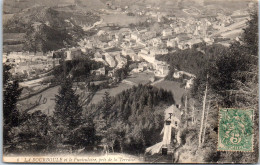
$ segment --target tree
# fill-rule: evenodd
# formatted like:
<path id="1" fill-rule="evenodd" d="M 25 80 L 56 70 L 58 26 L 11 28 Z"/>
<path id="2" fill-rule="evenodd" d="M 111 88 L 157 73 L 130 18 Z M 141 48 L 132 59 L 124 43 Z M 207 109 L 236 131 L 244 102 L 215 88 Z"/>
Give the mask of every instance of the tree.
<path id="1" fill-rule="evenodd" d="M 51 136 L 49 136 L 50 126 L 51 128 L 49 117 L 41 112 L 39 109 L 38 111 L 34 112 L 31 114 L 25 114 L 21 117 L 23 121 L 18 127 L 13 127 L 10 132 L 12 138 L 11 141 L 11 147 L 7 148 L 7 152 L 16 152 L 21 153 L 27 154 L 25 153 L 30 153 L 30 154 L 35 152 L 39 153 L 48 152 L 53 148 L 53 144 L 52 143 L 53 141 Z"/>
<path id="2" fill-rule="evenodd" d="M 16 106 L 17 104 L 18 99 L 22 91 L 22 88 L 19 88 L 19 86 L 18 81 L 13 81 L 10 72 L 11 66 L 4 64 L 3 67 L 3 108 L 4 132 L 4 144 L 10 140 L 8 133 L 11 129 L 13 127 L 15 127 L 19 125 L 19 112 Z"/>
<path id="3" fill-rule="evenodd" d="M 54 113 L 54 122 L 56 127 L 54 131 L 55 132 L 55 136 L 57 136 L 57 145 L 69 145 L 69 149 L 73 149 L 73 147 L 77 142 L 78 139 L 72 138 L 71 138 L 75 133 L 78 129 L 78 128 L 82 123 L 83 118 L 82 117 L 82 108 L 79 104 L 79 96 L 75 94 L 75 92 L 72 88 L 73 83 L 71 79 L 67 77 L 61 85 L 61 87 L 59 90 L 59 95 L 55 95 L 55 101 L 56 103 Z"/>
<path id="4" fill-rule="evenodd" d="M 105 130 L 102 136 L 105 140 L 104 141 L 107 145 L 111 144 L 110 147 L 113 144 L 115 151 L 123 151 L 128 153 L 133 152 L 143 152 L 145 148 L 157 142 L 160 137 L 160 133 L 163 125 L 162 124 L 164 120 L 163 110 L 170 105 L 174 104 L 174 100 L 171 92 L 151 86 L 147 85 L 142 85 L 140 84 L 124 91 L 112 98 L 110 97 L 108 91 L 104 96 L 102 101 L 92 109 L 92 113 L 97 120 L 102 118 L 108 121 L 107 128 L 106 130 L 104 125 L 101 129 Z M 108 107 L 108 117 L 105 117 L 106 112 L 104 107 Z M 105 106 L 106 102 L 110 103 L 109 106 Z M 158 91 L 160 91 L 161 95 L 160 97 Z M 96 112 L 101 111 L 101 114 Z M 100 124 L 96 127 L 98 127 L 102 124 Z M 148 140 L 145 138 L 149 138 Z M 111 101 L 104 101 L 109 100 Z"/>
<path id="5" fill-rule="evenodd" d="M 200 121 L 202 127 L 204 122 L 204 128 L 201 128 L 199 133 L 201 137 L 199 142 L 204 143 L 203 149 L 211 148 L 217 138 L 218 119 L 217 121 L 216 119 L 218 112 L 218 107 L 235 107 L 243 109 L 253 109 L 257 110 L 259 107 L 258 98 L 259 100 L 258 81 L 258 24 L 258 12 L 252 14 L 244 33 L 241 37 L 240 42 L 233 42 L 227 51 L 221 53 L 219 57 L 212 61 L 210 68 L 202 68 L 201 72 L 197 77 L 193 88 L 197 91 L 193 93 L 199 96 L 195 98 L 199 101 L 203 100 L 203 95 L 207 96 L 208 104 L 205 118 L 205 122 Z M 256 150 L 252 153 L 223 153 L 219 154 L 216 152 L 210 152 L 205 156 L 206 160 L 217 162 L 236 162 L 245 163 L 257 161 L 258 155 L 258 150 Z M 254 128 L 255 138 L 258 138 L 259 116 L 258 111 L 255 111 L 254 118 Z M 208 88 L 207 95 L 202 93 L 205 89 L 205 85 Z M 257 147 L 259 143 L 258 141 L 254 141 L 254 147 Z M 202 106 L 205 111 L 206 105 L 206 101 L 204 101 Z M 207 72 L 209 75 L 209 79 L 206 78 Z M 201 118 L 204 119 L 204 113 Z M 201 155 L 201 152 L 197 153 Z"/>
<path id="6" fill-rule="evenodd" d="M 224 103 L 222 106 L 230 107 L 235 106 L 239 103 L 247 104 L 252 101 L 256 102 L 257 97 L 256 90 L 252 90 L 258 85 L 258 62 L 257 64 L 258 58 L 257 54 L 258 50 L 258 40 L 256 36 L 258 36 L 258 32 L 257 21 L 258 16 L 257 12 L 252 14 L 247 27 L 241 39 L 242 43 L 238 42 L 231 43 L 230 49 L 227 53 L 219 57 L 216 61 L 211 70 L 211 87 L 215 93 L 219 94 L 222 98 L 222 103 Z"/>
<path id="7" fill-rule="evenodd" d="M 103 101 L 103 106 L 102 110 L 104 114 L 103 118 L 106 120 L 106 127 L 108 123 L 108 119 L 109 113 L 111 110 L 112 105 L 111 101 L 111 97 L 108 91 L 106 91 L 103 97 L 102 103 Z"/>
<path id="8" fill-rule="evenodd" d="M 100 140 L 99 137 L 96 136 L 96 133 L 95 126 L 92 119 L 90 118 L 83 120 L 82 123 L 82 124 L 74 130 L 72 134 L 70 134 L 69 138 L 72 146 L 73 144 L 74 146 L 74 148 L 77 149 L 83 149 L 86 151 L 93 151 L 94 146 L 98 144 Z"/>
<path id="9" fill-rule="evenodd" d="M 82 119 L 82 107 L 80 107 L 79 102 L 79 96 L 75 94 L 75 92 L 72 88 L 72 81 L 70 78 L 66 78 L 62 84 L 61 83 L 61 87 L 59 91 L 59 95 L 56 95 L 55 98 L 56 106 L 55 104 L 54 118 L 55 118 L 63 123 L 67 125 L 68 124 L 71 129 L 72 127 L 72 129 L 76 127 L 80 124 L 80 120 Z"/>
<path id="10" fill-rule="evenodd" d="M 258 15 L 257 11 L 254 11 L 250 14 L 251 18 L 247 23 L 248 26 L 244 29 L 244 33 L 241 39 L 244 44 L 245 48 L 246 47 L 250 54 L 257 56 L 258 52 Z"/>

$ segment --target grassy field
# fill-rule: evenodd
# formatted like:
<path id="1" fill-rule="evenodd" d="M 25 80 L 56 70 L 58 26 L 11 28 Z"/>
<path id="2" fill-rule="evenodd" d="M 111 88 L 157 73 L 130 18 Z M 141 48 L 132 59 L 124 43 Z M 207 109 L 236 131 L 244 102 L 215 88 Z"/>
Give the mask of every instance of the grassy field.
<path id="1" fill-rule="evenodd" d="M 15 45 L 3 45 L 3 52 L 14 52 L 12 51 L 16 52 L 20 52 L 23 51 L 24 45 L 25 44 L 19 44 Z"/>
<path id="2" fill-rule="evenodd" d="M 26 100 L 20 101 L 18 103 L 18 108 L 23 111 L 35 104 L 35 102 L 41 98 L 40 105 L 36 107 L 29 111 L 31 113 L 37 110 L 41 110 L 44 113 L 48 115 L 52 115 L 54 110 L 55 102 L 54 100 L 55 96 L 58 92 L 59 86 L 57 86 L 49 89 L 37 95 Z M 144 84 L 148 83 L 150 78 L 153 76 L 153 73 L 138 73 L 131 76 L 126 79 L 127 80 L 126 82 L 122 82 L 115 87 L 114 88 L 106 89 L 101 90 L 96 93 L 90 103 L 91 104 L 95 104 L 102 100 L 102 98 L 104 95 L 105 91 L 109 92 L 111 96 L 115 96 L 123 91 L 128 89 L 135 85 L 140 84 L 138 83 Z M 46 98 L 46 103 L 42 105 L 44 98 Z M 77 94 L 79 94 L 78 91 Z M 128 83 L 131 82 L 133 83 Z"/>
<path id="3" fill-rule="evenodd" d="M 40 102 L 40 105 L 28 111 L 30 113 L 37 111 L 35 110 L 40 110 L 44 113 L 48 115 L 53 115 L 53 111 L 55 106 L 55 102 L 54 99 L 56 94 L 58 94 L 58 89 L 59 91 L 60 86 L 56 86 L 28 99 L 21 101 L 18 102 L 18 109 L 22 111 L 24 111 L 29 108 L 33 106 L 36 102 Z M 115 87 L 108 89 L 104 89 L 97 92 L 91 100 L 89 105 L 92 104 L 96 104 L 101 101 L 104 95 L 105 91 L 109 92 L 111 96 L 115 96 L 123 91 L 131 88 L 135 85 L 141 84 L 145 84 L 149 83 L 149 78 L 153 77 L 153 73 L 141 72 L 143 73 L 137 73 L 133 75 L 130 76 Z M 162 88 L 169 91 L 172 91 L 175 100 L 177 104 L 181 104 L 181 98 L 185 90 L 182 88 L 180 88 L 180 83 L 172 81 L 164 80 L 154 85 L 155 87 Z M 80 90 L 75 93 L 79 94 L 83 91 Z"/>
<path id="4" fill-rule="evenodd" d="M 175 100 L 176 104 L 181 104 L 181 98 L 183 95 L 185 91 L 185 89 L 184 88 L 180 88 L 180 84 L 181 83 L 172 81 L 164 80 L 154 85 L 156 87 L 164 89 L 172 92 Z"/>
<path id="5" fill-rule="evenodd" d="M 131 75 L 131 76 L 126 79 L 127 80 L 132 82 L 136 84 L 146 84 L 148 83 L 150 78 L 154 77 L 154 73 L 150 72 L 143 72 L 139 73 L 135 73 Z"/>
<path id="6" fill-rule="evenodd" d="M 55 102 L 53 99 L 54 99 L 56 94 L 58 94 L 58 90 L 60 86 L 56 86 L 56 87 L 51 88 L 37 95 L 25 100 L 21 101 L 18 102 L 18 106 L 17 106 L 19 110 L 23 111 L 27 109 L 33 105 L 35 105 L 36 102 L 39 102 L 40 104 L 40 105 L 34 108 L 27 112 L 31 113 L 37 110 L 41 110 L 44 113 L 48 115 L 52 115 L 54 110 Z M 46 103 L 45 101 L 43 100 L 46 100 Z M 43 103 L 45 102 L 45 104 Z M 49 108 L 49 112 L 48 110 Z"/>
<path id="7" fill-rule="evenodd" d="M 117 13 L 117 14 L 101 15 L 101 17 L 105 22 L 106 23 L 112 23 L 117 24 L 121 26 L 126 26 L 132 23 L 136 23 L 145 21 L 145 17 L 129 16 L 125 15 L 127 14 L 121 13 Z"/>
<path id="8" fill-rule="evenodd" d="M 108 89 L 104 89 L 97 92 L 91 101 L 90 104 L 96 104 L 101 101 L 103 97 L 105 92 L 108 91 L 110 94 L 110 96 L 115 96 L 120 93 L 124 90 L 126 90 L 132 87 L 133 86 L 125 83 L 120 83 L 117 87 Z"/>
<path id="9" fill-rule="evenodd" d="M 105 91 L 107 91 L 109 92 L 111 96 L 115 96 L 123 91 L 128 89 L 134 86 L 135 85 L 142 84 L 146 84 L 148 83 L 150 78 L 153 77 L 153 73 L 141 72 L 143 73 L 136 73 L 130 76 L 123 81 L 116 87 L 108 89 L 104 89 L 97 92 L 91 101 L 90 104 L 95 104 L 102 100 L 102 98 L 104 95 Z"/>

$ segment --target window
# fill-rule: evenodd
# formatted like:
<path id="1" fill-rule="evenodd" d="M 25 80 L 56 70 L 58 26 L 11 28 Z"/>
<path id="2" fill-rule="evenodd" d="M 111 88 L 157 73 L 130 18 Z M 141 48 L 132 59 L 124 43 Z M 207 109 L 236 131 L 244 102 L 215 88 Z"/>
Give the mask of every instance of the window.
<path id="1" fill-rule="evenodd" d="M 177 121 L 175 121 L 175 125 L 177 128 L 178 124 L 177 126 Z"/>

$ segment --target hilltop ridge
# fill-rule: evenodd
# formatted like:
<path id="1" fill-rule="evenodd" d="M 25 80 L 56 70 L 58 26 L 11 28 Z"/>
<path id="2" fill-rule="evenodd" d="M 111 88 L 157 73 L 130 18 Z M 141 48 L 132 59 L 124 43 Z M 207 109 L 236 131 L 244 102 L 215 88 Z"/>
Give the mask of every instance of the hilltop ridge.
<path id="1" fill-rule="evenodd" d="M 4 24 L 3 29 L 4 33 L 11 33 L 19 35 L 21 32 L 26 34 L 22 40 L 25 40 L 24 51 L 32 51 L 31 45 L 33 44 L 32 40 L 38 36 L 39 40 L 37 43 L 40 46 L 37 46 L 37 51 L 46 51 L 59 49 L 65 47 L 64 42 L 72 46 L 76 45 L 76 41 L 80 40 L 80 37 L 84 35 L 84 31 L 82 30 L 82 26 L 91 26 L 96 22 L 100 20 L 100 17 L 91 12 L 86 12 L 84 13 L 72 8 L 68 11 L 69 10 L 61 10 L 56 7 L 49 7 L 37 5 L 26 9 L 19 13 L 17 13 Z M 14 36 L 13 40 L 16 40 L 15 35 L 11 35 Z M 54 44 L 56 46 L 50 46 Z M 5 51 L 5 44 L 4 49 Z"/>

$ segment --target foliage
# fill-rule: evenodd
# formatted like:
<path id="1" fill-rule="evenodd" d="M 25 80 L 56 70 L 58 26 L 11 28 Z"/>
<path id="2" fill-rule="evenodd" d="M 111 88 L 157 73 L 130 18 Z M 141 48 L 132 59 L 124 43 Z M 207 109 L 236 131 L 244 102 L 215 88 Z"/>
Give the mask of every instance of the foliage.
<path id="1" fill-rule="evenodd" d="M 58 120 L 56 121 L 61 123 L 60 124 L 66 125 L 70 128 L 68 129 L 73 129 L 79 125 L 82 115 L 82 109 L 79 105 L 78 103 L 79 101 L 79 96 L 76 95 L 74 90 L 72 88 L 72 81 L 68 78 L 69 79 L 65 79 L 63 83 L 62 82 L 61 87 L 59 91 L 59 95 L 56 95 L 55 98 L 56 106 L 55 104 L 54 118 Z"/>
<path id="2" fill-rule="evenodd" d="M 91 70 L 95 70 L 99 68 L 103 67 L 103 65 L 101 62 L 97 62 L 86 57 L 87 58 L 79 59 L 74 59 L 70 61 L 66 61 L 62 62 L 62 65 L 56 66 L 54 69 L 53 73 L 56 78 L 57 76 L 57 79 L 63 79 L 64 75 L 67 76 L 70 74 L 71 74 L 72 78 L 79 78 L 86 79 L 92 77 L 90 76 Z"/>
<path id="3" fill-rule="evenodd" d="M 104 119 L 107 121 L 108 132 L 107 134 L 112 137 L 110 138 L 115 149 L 126 152 L 134 154 L 139 153 L 143 153 L 144 149 L 158 141 L 163 121 L 163 111 L 165 107 L 169 105 L 174 104 L 174 100 L 171 92 L 166 91 L 162 89 L 158 89 L 154 87 L 145 85 L 139 85 L 127 90 L 126 90 L 114 97 L 112 97 L 110 102 L 108 94 L 105 95 L 103 102 L 93 106 L 89 115 L 93 116 L 94 120 L 102 119 L 101 118 L 106 115 L 108 116 Z M 111 108 L 107 108 L 109 111 L 109 113 L 105 114 L 104 108 L 106 104 L 110 106 L 111 104 Z M 98 131 L 103 128 L 97 128 L 97 132 Z"/>
<path id="4" fill-rule="evenodd" d="M 170 63 L 170 70 L 167 79 L 172 80 L 172 76 L 175 70 L 175 69 L 188 72 L 197 75 L 205 68 L 201 66 L 209 67 L 214 62 L 217 57 L 221 55 L 228 49 L 221 45 L 214 45 L 205 47 L 201 45 L 197 48 L 194 47 L 189 49 L 183 50 L 177 50 L 176 52 L 165 55 L 159 56 L 156 58 L 159 60 L 168 62 L 169 65 Z"/>
<path id="5" fill-rule="evenodd" d="M 90 12 L 79 13 L 77 10 L 67 11 L 62 11 L 58 10 L 54 7 L 50 7 L 36 6 L 17 14 L 16 14 L 4 25 L 3 30 L 6 33 L 26 33 L 25 37 L 23 38 L 24 42 L 24 51 L 38 51 L 45 52 L 49 51 L 56 50 L 69 46 L 76 46 L 79 39 L 86 35 L 82 28 L 82 24 L 86 24 L 91 25 L 95 22 L 99 20 L 99 16 L 96 15 Z"/>
<path id="6" fill-rule="evenodd" d="M 33 27 L 29 27 L 25 37 L 24 50 L 29 51 L 38 52 L 36 51 L 45 52 L 53 50 L 57 50 L 62 48 L 66 46 L 65 43 L 68 45 L 74 45 L 76 44 L 73 40 L 72 36 L 68 34 L 67 33 L 65 30 L 60 30 L 50 27 L 46 25 L 40 25 L 36 31 Z"/>
<path id="7" fill-rule="evenodd" d="M 27 154 L 25 153 L 43 152 L 41 153 L 47 152 L 52 149 L 53 145 L 52 146 L 51 136 L 48 136 L 50 132 L 51 125 L 49 117 L 48 117 L 40 111 L 37 111 L 31 114 L 24 114 L 21 118 L 22 122 L 21 123 L 18 127 L 13 127 L 9 133 L 11 138 L 11 146 L 6 149 L 6 152 L 19 153 Z"/>
<path id="8" fill-rule="evenodd" d="M 257 11 L 250 13 L 251 17 L 251 18 L 247 23 L 248 26 L 244 29 L 244 33 L 241 39 L 243 43 L 243 46 L 246 47 L 247 51 L 249 51 L 248 54 L 257 55 L 258 53 L 258 42 L 259 44 L 258 37 L 258 16 Z"/>
<path id="9" fill-rule="evenodd" d="M 135 16 L 135 14 L 131 12 L 127 13 L 128 16 Z"/>
<path id="10" fill-rule="evenodd" d="M 205 155 L 201 157 L 204 162 L 220 162 L 248 163 L 257 162 L 258 158 L 258 148 L 259 142 L 254 140 L 254 152 L 250 153 L 236 152 L 216 152 L 217 147 L 215 143 L 218 139 L 218 122 L 217 118 L 218 114 L 218 107 L 234 107 L 244 109 L 255 109 L 254 120 L 254 138 L 258 138 L 259 134 L 258 126 L 259 128 L 258 100 L 259 96 L 258 89 L 258 32 L 257 21 L 258 15 L 256 11 L 251 17 L 251 20 L 249 20 L 248 25 L 240 39 L 240 42 L 233 42 L 229 48 L 225 50 L 207 66 L 202 67 L 200 72 L 195 80 L 191 95 L 197 102 L 195 105 L 196 109 L 201 109 L 202 105 L 198 103 L 202 101 L 207 81 L 209 89 L 207 95 L 207 108 L 209 105 L 209 111 L 208 118 L 205 123 L 206 125 L 204 145 L 199 149 L 196 143 L 192 144 L 194 149 L 190 152 L 190 156 L 195 157 L 199 155 Z M 189 154 L 183 149 L 188 147 L 189 144 L 182 146 L 178 152 L 182 152 L 183 154 Z M 197 139 L 195 135 L 190 135 L 188 138 L 197 142 Z M 199 123 L 198 121 L 195 125 Z"/>
<path id="11" fill-rule="evenodd" d="M 104 115 L 105 121 L 107 117 L 108 117 L 109 113 L 111 110 L 111 105 L 112 107 L 111 102 L 111 98 L 110 94 L 106 91 L 103 97 L 103 101 L 102 99 L 103 105 L 102 110 Z"/>
<path id="12" fill-rule="evenodd" d="M 128 65 L 124 66 L 123 68 L 117 69 L 115 70 L 114 77 L 120 81 L 124 79 L 128 76 L 129 72 L 129 69 Z"/>
<path id="13" fill-rule="evenodd" d="M 4 133 L 3 131 L 4 139 L 4 144 L 6 144 L 10 139 L 9 135 L 8 137 L 8 132 L 13 128 L 11 127 L 15 127 L 19 125 L 19 112 L 16 106 L 17 102 L 22 90 L 19 86 L 18 81 L 12 81 L 12 79 L 11 75 L 9 71 L 11 68 L 11 66 L 4 64 L 3 67 L 3 113 Z"/>
<path id="14" fill-rule="evenodd" d="M 68 149 L 73 151 L 81 147 L 87 149 L 87 147 L 92 146 L 92 148 L 95 143 L 95 131 L 94 126 L 91 120 L 84 120 L 82 113 L 82 108 L 79 104 L 79 96 L 75 94 L 75 92 L 72 88 L 72 79 L 66 78 L 62 84 L 58 95 L 54 96 L 56 97 L 55 102 L 56 102 L 53 120 L 55 126 L 54 131 L 54 135 L 58 140 L 56 143 L 57 148 L 63 150 L 67 148 Z"/>

